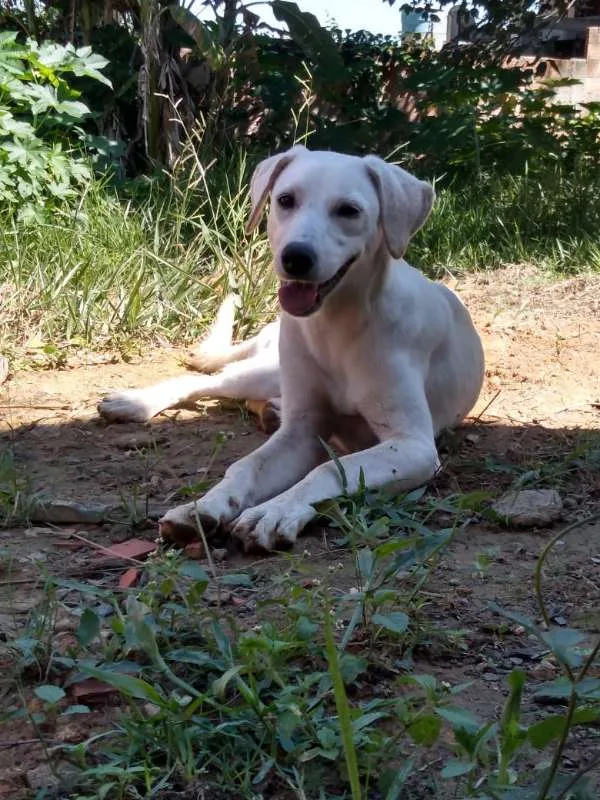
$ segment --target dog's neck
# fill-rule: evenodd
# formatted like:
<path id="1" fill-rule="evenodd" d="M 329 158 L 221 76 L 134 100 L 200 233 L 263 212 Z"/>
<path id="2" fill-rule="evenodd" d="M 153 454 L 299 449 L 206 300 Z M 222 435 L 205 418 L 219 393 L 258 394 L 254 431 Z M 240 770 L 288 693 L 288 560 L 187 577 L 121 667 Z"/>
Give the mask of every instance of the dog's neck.
<path id="1" fill-rule="evenodd" d="M 382 293 L 392 261 L 391 257 L 382 238 L 374 243 L 372 247 L 367 248 L 352 266 L 336 290 L 327 298 L 316 316 L 331 317 L 349 316 L 359 327 L 370 318 Z"/>

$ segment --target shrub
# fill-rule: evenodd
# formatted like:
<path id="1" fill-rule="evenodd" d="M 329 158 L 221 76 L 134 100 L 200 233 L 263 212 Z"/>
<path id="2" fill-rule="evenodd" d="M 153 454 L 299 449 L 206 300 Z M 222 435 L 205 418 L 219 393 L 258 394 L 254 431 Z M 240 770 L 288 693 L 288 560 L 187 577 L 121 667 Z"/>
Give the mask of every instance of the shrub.
<path id="1" fill-rule="evenodd" d="M 80 93 L 71 87 L 65 78 L 65 74 L 94 79 L 110 86 L 110 82 L 101 72 L 108 62 L 89 48 L 76 49 L 71 45 L 63 46 L 49 42 L 39 45 L 32 39 L 21 45 L 15 32 L 0 32 L 0 208 L 12 215 L 16 213 L 22 221 L 41 220 L 55 202 L 74 195 L 76 187 L 85 184 L 91 177 L 89 159 L 84 150 L 88 137 L 80 124 L 90 115 L 89 109 L 80 99 Z M 102 147 L 105 142 L 95 142 Z"/>

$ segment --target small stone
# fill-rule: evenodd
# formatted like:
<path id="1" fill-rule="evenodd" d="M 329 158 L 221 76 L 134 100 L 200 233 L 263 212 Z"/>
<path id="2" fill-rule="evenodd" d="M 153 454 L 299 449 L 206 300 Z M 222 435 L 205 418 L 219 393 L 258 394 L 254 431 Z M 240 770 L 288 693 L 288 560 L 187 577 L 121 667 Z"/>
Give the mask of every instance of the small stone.
<path id="1" fill-rule="evenodd" d="M 556 676 L 557 670 L 556 666 L 547 659 L 544 659 L 529 670 L 530 675 L 535 678 L 545 680 L 551 680 Z"/>
<path id="2" fill-rule="evenodd" d="M 79 620 L 75 616 L 62 609 L 60 609 L 57 614 L 54 629 L 56 633 L 72 632 L 79 626 Z"/>
<path id="3" fill-rule="evenodd" d="M 497 500 L 492 506 L 493 510 L 504 523 L 524 527 L 542 527 L 550 525 L 559 519 L 562 513 L 563 507 L 560 495 L 554 489 L 541 489 L 508 492 Z"/>
<path id="4" fill-rule="evenodd" d="M 26 776 L 28 785 L 33 791 L 40 792 L 46 789 L 55 790 L 59 788 L 59 780 L 56 775 L 52 772 L 48 763 L 42 763 L 33 769 L 27 771 Z"/>
<path id="5" fill-rule="evenodd" d="M 229 554 L 227 548 L 216 548 L 212 550 L 212 556 L 215 562 L 221 563 L 227 560 Z"/>
<path id="6" fill-rule="evenodd" d="M 150 702 L 146 702 L 148 703 L 143 704 L 142 708 L 144 713 L 147 718 L 151 718 L 159 714 L 161 710 L 159 706 Z"/>

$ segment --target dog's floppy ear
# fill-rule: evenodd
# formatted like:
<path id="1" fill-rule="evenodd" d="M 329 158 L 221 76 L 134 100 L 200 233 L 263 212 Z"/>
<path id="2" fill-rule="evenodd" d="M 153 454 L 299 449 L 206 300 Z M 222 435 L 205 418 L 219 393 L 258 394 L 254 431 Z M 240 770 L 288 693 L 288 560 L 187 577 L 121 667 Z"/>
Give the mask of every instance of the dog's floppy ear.
<path id="1" fill-rule="evenodd" d="M 266 202 L 275 182 L 281 173 L 297 155 L 307 150 L 303 145 L 296 145 L 288 151 L 269 157 L 258 164 L 252 176 L 250 186 L 251 208 L 250 216 L 246 225 L 246 232 L 250 233 L 257 225 L 262 215 Z"/>
<path id="2" fill-rule="evenodd" d="M 431 185 L 418 179 L 401 168 L 388 163 L 376 156 L 366 156 L 364 160 L 379 197 L 381 225 L 388 250 L 393 258 L 399 258 L 403 256 L 412 237 L 426 221 L 431 211 L 435 195 Z"/>

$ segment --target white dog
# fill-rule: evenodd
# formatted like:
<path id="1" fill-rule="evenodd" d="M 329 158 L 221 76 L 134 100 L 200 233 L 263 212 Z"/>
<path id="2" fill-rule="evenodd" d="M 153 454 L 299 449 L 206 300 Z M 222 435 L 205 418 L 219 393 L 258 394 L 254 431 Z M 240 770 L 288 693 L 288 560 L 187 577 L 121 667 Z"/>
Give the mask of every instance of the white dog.
<path id="1" fill-rule="evenodd" d="M 174 537 L 202 526 L 225 526 L 248 547 L 257 546 L 271 551 L 277 544 L 290 543 L 316 514 L 315 503 L 340 495 L 344 487 L 338 466 L 328 459 L 322 441 L 335 437 L 349 454 L 340 457 L 347 493 L 358 491 L 362 473 L 369 488 L 393 486 L 404 492 L 429 480 L 440 467 L 435 438 L 440 431 L 461 421 L 476 402 L 482 385 L 484 364 L 481 342 L 465 307 L 447 287 L 432 282 L 401 259 L 411 238 L 427 219 L 435 196 L 431 186 L 374 156 L 360 158 L 331 152 L 311 151 L 299 146 L 261 162 L 252 177 L 250 231 L 258 224 L 267 200 L 271 197 L 268 233 L 280 286 L 281 318 L 248 343 L 220 348 L 219 333 L 231 311 L 226 308 L 214 333 L 200 350 L 195 366 L 203 369 L 231 362 L 216 376 L 183 376 L 148 389 L 109 396 L 98 407 L 104 416 L 114 419 L 147 419 L 165 408 L 209 395 L 256 400 L 271 399 L 274 410 L 281 396 L 281 425 L 264 445 L 228 468 L 223 479 L 199 500 L 171 509 L 160 522 L 164 536 Z"/>

